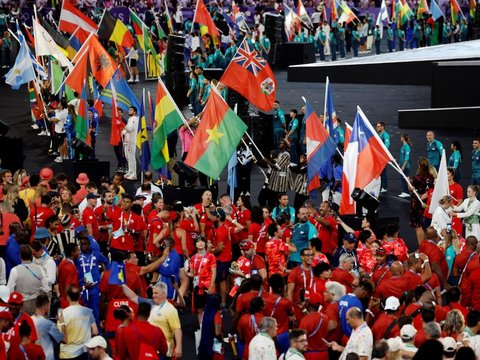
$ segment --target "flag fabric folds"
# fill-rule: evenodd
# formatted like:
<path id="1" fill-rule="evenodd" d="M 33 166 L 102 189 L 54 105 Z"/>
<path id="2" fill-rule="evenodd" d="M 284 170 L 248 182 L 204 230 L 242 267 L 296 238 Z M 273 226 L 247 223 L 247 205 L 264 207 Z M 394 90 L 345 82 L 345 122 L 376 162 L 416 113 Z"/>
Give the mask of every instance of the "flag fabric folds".
<path id="1" fill-rule="evenodd" d="M 336 121 L 336 112 L 334 104 L 333 96 L 330 85 L 329 79 L 327 76 L 326 80 L 325 101 L 324 124 L 327 130 L 328 134 L 332 137 L 334 136 L 333 122 Z"/>
<path id="2" fill-rule="evenodd" d="M 297 13 L 298 16 L 303 23 L 309 27 L 313 29 L 313 25 L 311 20 L 303 4 L 302 0 L 298 0 Z"/>
<path id="3" fill-rule="evenodd" d="M 417 11 L 417 18 L 420 19 L 421 19 L 422 15 L 425 13 L 429 14 L 430 12 L 429 6 L 428 5 L 427 0 L 419 0 Z"/>
<path id="4" fill-rule="evenodd" d="M 63 1 L 60 15 L 59 26 L 59 30 L 72 34 L 79 28 L 86 33 L 92 33 L 97 31 L 98 27 L 93 20 L 79 10 L 73 5 L 68 1 Z"/>
<path id="5" fill-rule="evenodd" d="M 42 56 L 54 56 L 60 63 L 64 67 L 69 67 L 71 70 L 73 67 L 70 61 L 64 53 L 63 53 L 50 35 L 45 28 L 43 28 L 39 22 L 33 19 L 33 27 L 35 36 L 34 39 L 35 49 L 35 53 L 37 57 Z"/>
<path id="6" fill-rule="evenodd" d="M 442 150 L 442 155 L 437 176 L 434 188 L 432 195 L 429 209 L 429 213 L 433 214 L 435 210 L 439 205 L 439 200 L 444 196 L 450 195 L 448 180 L 447 164 L 445 152 L 445 149 Z"/>
<path id="7" fill-rule="evenodd" d="M 20 44 L 20 48 L 16 58 L 15 63 L 5 76 L 6 80 L 4 81 L 8 84 L 15 90 L 19 89 L 21 85 L 27 83 L 36 79 L 32 58 L 33 56 L 30 51 L 22 33 L 19 28 L 17 22 L 17 34 Z"/>
<path id="8" fill-rule="evenodd" d="M 475 17 L 476 9 L 476 0 L 469 0 L 469 9 L 470 17 L 473 18 Z"/>
<path id="9" fill-rule="evenodd" d="M 75 126 L 76 135 L 77 139 L 81 140 L 88 145 L 91 146 L 91 142 L 89 128 L 89 123 L 87 113 L 88 106 L 87 101 L 87 93 L 88 89 L 87 88 L 88 85 L 85 78 L 83 82 L 83 87 L 81 91 L 81 96 L 79 100 L 78 114 L 77 114 Z"/>
<path id="10" fill-rule="evenodd" d="M 207 8 L 202 0 L 197 0 L 197 2 L 193 19 L 192 23 L 196 23 L 199 25 L 200 31 L 201 36 L 208 34 L 212 37 L 213 42 L 216 44 L 220 44 L 220 35 L 216 26 Z"/>
<path id="11" fill-rule="evenodd" d="M 131 48 L 134 44 L 134 40 L 131 34 L 125 24 L 121 20 L 116 18 L 111 14 L 107 11 L 105 11 L 101 22 L 99 26 L 98 33 L 99 38 L 115 42 L 117 44 L 127 48 Z"/>
<path id="12" fill-rule="evenodd" d="M 388 13 L 386 5 L 385 0 L 382 0 L 382 1 L 379 13 L 378 14 L 376 22 L 376 25 L 378 25 L 380 29 L 380 35 L 382 39 L 383 37 L 383 21 L 387 20 L 388 22 Z"/>
<path id="13" fill-rule="evenodd" d="M 116 261 L 112 261 L 111 267 L 110 270 L 110 275 L 108 280 L 108 284 L 111 285 L 122 285 L 126 283 L 126 275 L 125 266 L 123 263 L 119 263 Z"/>
<path id="14" fill-rule="evenodd" d="M 165 86 L 161 79 L 158 79 L 157 92 L 155 104 L 155 121 L 152 140 L 152 153 L 151 164 L 156 171 L 166 165 L 169 160 L 167 138 L 170 133 L 175 130 L 184 123 L 183 116 Z"/>
<path id="15" fill-rule="evenodd" d="M 119 111 L 116 91 L 114 86 L 111 86 L 111 95 L 112 113 L 111 128 L 110 141 L 109 141 L 111 145 L 116 146 L 120 144 L 121 140 L 121 131 L 125 125 L 121 119 L 119 115 Z"/>
<path id="16" fill-rule="evenodd" d="M 457 1 L 455 0 L 450 0 L 451 12 L 452 25 L 456 25 L 457 22 L 460 15 L 464 18 L 463 13 Z"/>
<path id="17" fill-rule="evenodd" d="M 358 106 L 357 113 L 348 145 L 345 152 L 343 170 L 344 168 L 346 187 L 341 186 L 343 191 L 350 195 L 355 188 L 365 188 L 369 183 L 380 175 L 384 168 L 389 162 L 394 160 L 392 156 L 360 108 Z M 349 196 L 349 203 L 354 202 Z"/>
<path id="18" fill-rule="evenodd" d="M 63 71 L 61 67 L 57 62 L 57 61 L 52 59 L 50 60 L 51 72 L 51 81 L 52 93 L 56 94 L 60 91 L 61 85 L 63 81 Z"/>
<path id="19" fill-rule="evenodd" d="M 145 104 L 145 89 L 143 89 L 142 99 L 139 114 L 139 121 L 137 135 L 136 143 L 137 147 L 140 151 L 140 166 L 142 172 L 148 171 L 149 166 L 151 158 L 151 154 L 150 149 L 148 136 L 147 123 L 144 102 Z"/>
<path id="20" fill-rule="evenodd" d="M 344 154 L 343 164 L 342 181 L 342 198 L 340 204 L 339 213 L 343 215 L 348 214 L 355 214 L 356 210 L 355 203 L 351 197 L 351 192 L 349 192 L 349 187 L 346 174 L 345 165 L 353 161 L 349 159 L 351 154 L 347 154 L 346 151 L 351 137 L 352 131 L 352 127 L 347 123 L 345 123 L 345 131 Z"/>
<path id="21" fill-rule="evenodd" d="M 220 81 L 222 83 L 241 94 L 255 106 L 263 111 L 268 111 L 272 109 L 276 96 L 276 79 L 267 61 L 261 57 L 254 48 L 251 48 L 245 38 L 238 48 L 236 53 L 224 73 Z"/>
<path id="22" fill-rule="evenodd" d="M 202 116 L 200 124 L 196 132 L 186 159 L 185 163 L 212 178 L 217 179 L 229 161 L 231 157 L 247 128 L 244 122 L 235 113 L 214 89 L 209 97 Z"/>
<path id="23" fill-rule="evenodd" d="M 127 112 L 131 106 L 135 106 L 138 109 L 140 109 L 140 104 L 138 100 L 125 79 L 119 70 L 117 69 L 112 78 L 108 84 L 106 88 L 103 89 L 100 95 L 99 99 L 104 102 L 109 104 L 113 104 L 112 100 L 114 91 L 116 96 L 117 106 L 125 112 Z"/>
<path id="24" fill-rule="evenodd" d="M 440 17 L 444 17 L 444 15 L 442 11 L 436 1 L 437 0 L 432 0 L 431 3 L 431 12 L 432 16 L 435 21 L 439 19 Z"/>
<path id="25" fill-rule="evenodd" d="M 347 23 L 347 24 L 356 19 L 359 20 L 356 16 L 345 1 L 344 0 L 340 0 L 339 6 L 337 7 L 341 10 L 339 12 L 338 10 L 339 16 L 338 23 L 340 24 Z"/>
<path id="26" fill-rule="evenodd" d="M 320 187 L 319 171 L 327 162 L 331 162 L 331 157 L 336 153 L 336 145 L 323 125 L 321 120 L 317 116 L 309 102 L 305 99 L 305 115 L 307 158 L 307 182 L 309 191 Z"/>

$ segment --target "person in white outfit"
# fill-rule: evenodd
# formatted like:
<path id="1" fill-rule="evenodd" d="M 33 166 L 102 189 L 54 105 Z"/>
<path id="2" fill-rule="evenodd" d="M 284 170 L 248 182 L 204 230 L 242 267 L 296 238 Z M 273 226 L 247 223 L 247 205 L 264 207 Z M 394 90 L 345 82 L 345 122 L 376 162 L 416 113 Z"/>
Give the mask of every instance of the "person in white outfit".
<path id="1" fill-rule="evenodd" d="M 465 239 L 469 236 L 474 236 L 478 239 L 480 239 L 480 201 L 476 198 L 479 190 L 479 185 L 469 185 L 467 189 L 467 198 L 461 205 L 453 207 L 452 215 L 462 219 L 465 226 Z"/>
<path id="2" fill-rule="evenodd" d="M 433 214 L 432 219 L 431 226 L 435 228 L 439 236 L 443 238 L 443 230 L 449 231 L 448 226 L 451 229 L 452 220 L 451 219 L 452 198 L 450 195 L 442 196 L 439 201 L 439 206 L 435 210 Z"/>
<path id="3" fill-rule="evenodd" d="M 137 136 L 139 119 L 137 115 L 137 108 L 133 106 L 129 108 L 129 118 L 126 125 L 122 131 L 122 135 L 124 144 L 125 154 L 127 160 L 128 166 L 128 171 L 126 175 L 125 174 L 125 179 L 130 180 L 137 180 L 136 163 L 136 140 Z"/>

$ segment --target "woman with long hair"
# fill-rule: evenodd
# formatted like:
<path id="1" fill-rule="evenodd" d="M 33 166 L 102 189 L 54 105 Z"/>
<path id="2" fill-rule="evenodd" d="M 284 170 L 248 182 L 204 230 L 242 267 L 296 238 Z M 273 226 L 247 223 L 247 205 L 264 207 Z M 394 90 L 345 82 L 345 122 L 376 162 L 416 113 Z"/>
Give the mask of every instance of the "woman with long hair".
<path id="1" fill-rule="evenodd" d="M 45 185 L 38 185 L 33 196 L 32 200 L 32 204 L 36 204 L 34 205 L 39 206 L 41 205 L 41 197 L 47 194 L 48 190 L 47 186 Z"/>
<path id="2" fill-rule="evenodd" d="M 14 212 L 23 223 L 27 220 L 29 212 L 23 199 L 20 198 L 19 193 L 19 185 L 9 185 L 6 192 L 5 199 L 6 202 L 10 203 L 14 210 Z"/>
<path id="3" fill-rule="evenodd" d="M 66 187 L 64 187 L 61 192 L 60 195 L 60 201 L 61 205 L 66 204 L 74 205 L 73 196 L 72 192 Z"/>
<path id="4" fill-rule="evenodd" d="M 452 152 L 449 158 L 447 166 L 454 169 L 455 171 L 455 176 L 454 180 L 455 182 L 459 182 L 461 178 L 460 166 L 463 158 L 462 149 L 460 142 L 455 140 L 451 144 L 451 148 Z"/>
<path id="5" fill-rule="evenodd" d="M 453 207 L 452 217 L 456 217 L 463 220 L 465 227 L 465 238 L 471 235 L 475 236 L 478 239 L 480 239 L 480 202 L 477 198 L 477 195 L 480 189 L 479 185 L 469 185 L 467 189 L 467 198 L 458 206 Z"/>
<path id="6" fill-rule="evenodd" d="M 235 242 L 239 243 L 239 242 L 248 238 L 248 228 L 251 223 L 251 210 L 252 208 L 249 196 L 240 195 L 237 200 L 236 206 L 237 206 L 236 218 L 239 224 L 243 225 L 243 230 L 235 234 L 234 233 L 234 238 Z"/>
<path id="7" fill-rule="evenodd" d="M 462 334 L 465 328 L 465 319 L 461 311 L 457 309 L 453 309 L 448 312 L 445 319 L 445 322 L 443 326 L 443 330 L 446 334 L 442 337 L 446 337 L 450 336 L 456 340 L 458 335 Z"/>
<path id="8" fill-rule="evenodd" d="M 411 163 L 410 159 L 411 147 L 412 143 L 408 134 L 401 134 L 400 139 L 402 146 L 400 151 L 400 155 L 399 164 L 401 169 L 407 177 L 410 175 L 410 171 Z M 406 198 L 410 196 L 408 189 L 408 185 L 406 181 L 401 176 L 402 193 L 397 196 L 402 198 Z"/>
<path id="9" fill-rule="evenodd" d="M 19 186 L 22 186 L 22 180 L 29 175 L 25 169 L 19 169 L 14 173 L 13 178 L 13 184 L 15 184 Z"/>
<path id="10" fill-rule="evenodd" d="M 418 162 L 418 167 L 416 175 L 412 179 L 411 183 L 414 189 L 410 189 L 412 193 L 415 189 L 423 202 L 427 197 L 427 190 L 434 187 L 434 179 L 430 172 L 430 168 L 428 159 L 424 157 L 419 157 Z M 422 201 L 421 203 L 415 194 L 411 194 L 410 207 L 409 226 L 414 228 L 417 234 L 417 238 L 423 238 L 423 213 L 424 211 Z"/>
<path id="11" fill-rule="evenodd" d="M 448 267 L 449 275 L 447 280 L 451 280 L 450 279 L 453 274 L 452 271 L 454 262 L 457 255 L 462 251 L 463 247 L 463 243 L 459 238 L 457 233 L 453 228 L 451 231 L 446 233 L 442 241 L 439 242 L 438 245 L 445 255 L 447 261 Z"/>

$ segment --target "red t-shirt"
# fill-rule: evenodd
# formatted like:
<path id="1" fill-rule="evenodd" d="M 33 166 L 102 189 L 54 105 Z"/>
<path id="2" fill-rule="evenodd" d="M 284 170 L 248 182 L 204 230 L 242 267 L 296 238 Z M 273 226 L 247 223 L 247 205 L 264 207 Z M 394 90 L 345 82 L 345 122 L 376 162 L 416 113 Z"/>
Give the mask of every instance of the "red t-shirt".
<path id="1" fill-rule="evenodd" d="M 23 321 L 25 320 L 31 329 L 30 341 L 34 343 L 38 340 L 38 337 L 35 325 L 31 317 L 27 314 L 21 311 L 16 319 L 14 319 L 13 326 L 5 333 L 3 335 L 4 340 L 11 343 L 16 344 L 20 344 L 21 340 L 19 329 Z"/>
<path id="2" fill-rule="evenodd" d="M 269 275 L 277 273 L 281 274 L 283 277 L 286 273 L 282 269 L 286 269 L 287 261 L 287 257 L 289 253 L 289 246 L 284 242 L 280 239 L 274 238 L 268 241 L 265 245 L 265 254 L 267 262 L 269 266 Z"/>
<path id="3" fill-rule="evenodd" d="M 257 313 L 253 314 L 243 314 L 240 318 L 238 324 L 238 335 L 240 339 L 244 341 L 244 350 L 243 359 L 248 360 L 249 356 L 249 344 L 255 335 L 259 332 L 258 328 L 260 323 L 264 316 L 262 313 Z"/>
<path id="4" fill-rule="evenodd" d="M 464 198 L 464 194 L 463 189 L 458 183 L 454 182 L 451 186 L 450 184 L 449 187 L 450 195 L 456 200 L 453 200 L 453 205 L 456 206 L 458 205 L 458 200 L 462 200 Z M 459 235 L 462 234 L 462 224 L 461 219 L 457 217 L 453 217 L 452 220 L 452 227 Z"/>
<path id="5" fill-rule="evenodd" d="M 103 206 L 97 207 L 94 211 L 98 223 L 99 229 L 99 236 L 98 241 L 105 242 L 109 240 L 109 233 L 107 227 L 109 225 L 111 226 L 113 222 L 112 219 L 120 215 L 121 210 L 118 206 L 112 205 L 107 207 Z"/>
<path id="6" fill-rule="evenodd" d="M 95 210 L 87 206 L 84 210 L 82 214 L 82 222 L 85 227 L 87 224 L 91 224 L 92 228 L 92 234 L 94 239 L 98 239 L 99 237 L 98 225 L 98 221 L 94 211 Z"/>
<path id="7" fill-rule="evenodd" d="M 293 299 L 298 301 L 301 290 L 305 288 L 305 291 L 312 291 L 311 289 L 313 285 L 314 281 L 313 272 L 311 268 L 307 270 L 303 269 L 304 268 L 300 265 L 291 270 L 288 277 L 288 283 L 295 283 L 293 294 Z"/>
<path id="8" fill-rule="evenodd" d="M 402 275 L 406 282 L 407 290 L 408 291 L 413 290 L 417 287 L 423 284 L 423 282 L 420 274 L 417 273 L 412 270 L 408 270 Z"/>
<path id="9" fill-rule="evenodd" d="M 128 212 L 121 211 L 119 216 L 112 219 L 113 223 L 112 231 L 112 237 L 111 248 L 118 250 L 130 251 L 134 251 L 135 245 L 135 240 L 131 232 L 134 231 L 138 233 L 143 230 L 143 226 L 140 217 L 132 212 Z M 123 229 L 123 235 L 116 233 L 121 230 L 119 229 Z"/>
<path id="10" fill-rule="evenodd" d="M 199 225 L 204 224 L 205 226 L 205 235 L 208 236 L 213 228 L 214 228 L 214 223 L 209 218 L 206 212 L 211 210 L 208 209 L 210 208 L 205 208 L 201 203 L 199 204 L 194 205 L 195 208 L 198 212 L 200 217 L 199 221 Z M 209 239 L 207 240 L 211 240 L 213 239 Z"/>
<path id="11" fill-rule="evenodd" d="M 331 341 L 335 341 L 340 344 L 343 336 L 343 333 L 340 324 L 339 313 L 338 302 L 334 302 L 327 305 L 325 310 L 325 314 L 327 315 L 329 321 L 334 321 L 338 324 L 337 325 L 335 329 L 330 335 L 327 339 L 327 340 Z"/>
<path id="12" fill-rule="evenodd" d="M 30 215 L 29 215 L 31 222 L 32 234 L 31 238 L 33 239 L 36 228 L 43 227 L 45 227 L 45 220 L 54 215 L 55 215 L 54 211 L 50 208 L 48 207 L 36 206 L 31 205 L 30 208 Z M 5 232 L 8 234 L 8 231 Z"/>
<path id="13" fill-rule="evenodd" d="M 62 308 L 66 308 L 69 305 L 66 296 L 66 289 L 68 284 L 71 287 L 79 287 L 79 282 L 77 268 L 70 259 L 65 259 L 60 262 L 58 269 L 58 280 L 60 296 L 60 304 Z"/>
<path id="14" fill-rule="evenodd" d="M 284 225 L 282 225 L 281 228 L 282 240 L 287 243 L 288 243 L 288 240 L 290 240 L 292 236 L 292 228 L 288 227 L 287 227 Z"/>
<path id="15" fill-rule="evenodd" d="M 199 288 L 208 289 L 210 285 L 212 277 L 212 269 L 216 269 L 216 258 L 212 253 L 206 252 L 204 255 L 196 254 L 190 258 L 190 269 L 193 269 L 194 276 L 198 276 L 199 282 Z"/>
<path id="16" fill-rule="evenodd" d="M 223 244 L 223 249 L 220 253 L 216 254 L 216 259 L 221 262 L 230 262 L 232 259 L 232 239 L 231 237 L 234 231 L 233 228 L 228 227 L 225 223 L 216 228 L 214 245 L 216 248 L 221 241 Z"/>
<path id="17" fill-rule="evenodd" d="M 312 216 L 308 219 L 313 223 L 316 228 L 318 232 L 318 237 L 322 242 L 322 252 L 326 254 L 333 254 L 338 246 L 338 225 L 333 216 L 329 215 L 324 219 L 330 223 L 330 227 L 325 226 L 316 221 Z"/>
<path id="18" fill-rule="evenodd" d="M 244 210 L 238 210 L 236 214 L 236 216 L 238 223 L 245 227 L 243 230 L 235 234 L 233 238 L 235 243 L 237 243 L 248 238 L 249 233 L 247 227 L 246 229 L 247 224 L 251 219 L 251 214 L 250 210 L 246 209 Z"/>
<path id="19" fill-rule="evenodd" d="M 408 248 L 405 243 L 403 239 L 397 237 L 392 241 L 383 240 L 382 242 L 382 246 L 386 251 L 387 255 L 394 254 L 398 259 L 398 260 L 402 262 L 408 260 Z"/>
<path id="20" fill-rule="evenodd" d="M 371 329 L 373 336 L 374 340 L 377 341 L 383 339 L 385 335 L 386 330 L 390 325 L 396 318 L 395 316 L 382 312 L 376 319 Z M 387 339 L 399 336 L 400 332 L 398 322 L 391 330 Z"/>
<path id="21" fill-rule="evenodd" d="M 471 305 L 474 310 L 480 310 L 480 286 L 477 285 L 480 284 L 480 268 L 476 268 L 470 275 L 469 278 L 471 285 Z"/>
<path id="22" fill-rule="evenodd" d="M 250 308 L 250 304 L 252 300 L 253 299 L 257 297 L 261 296 L 257 290 L 253 290 L 248 292 L 241 294 L 237 297 L 235 308 L 235 312 L 238 314 L 244 312 L 249 312 Z"/>
<path id="23" fill-rule="evenodd" d="M 385 299 L 390 296 L 394 296 L 400 299 L 405 291 L 406 291 L 409 285 L 406 281 L 405 277 L 403 276 L 392 276 L 386 281 L 381 281 L 379 285 L 376 290 L 376 294 L 375 296 L 381 299 Z"/>
<path id="24" fill-rule="evenodd" d="M 185 230 L 186 234 L 187 249 L 188 249 L 189 256 L 193 255 L 196 251 L 195 246 L 192 235 L 195 231 L 195 227 L 194 223 L 192 219 L 182 219 L 179 225 L 179 228 Z"/>
<path id="25" fill-rule="evenodd" d="M 370 248 L 369 248 L 364 245 L 360 246 L 362 247 L 357 248 L 357 254 L 359 261 L 360 266 L 368 273 L 370 273 L 374 267 L 376 263 L 376 261 Z"/>
<path id="26" fill-rule="evenodd" d="M 471 306 L 472 284 L 470 277 L 473 271 L 480 268 L 479 256 L 475 251 L 475 253 L 468 249 L 464 249 L 461 253 L 457 255 L 454 262 L 454 266 L 458 271 L 459 275 L 463 273 L 459 286 L 462 292 L 462 296 L 461 301 L 462 305 L 467 307 Z"/>
<path id="27" fill-rule="evenodd" d="M 429 257 L 430 265 L 435 263 L 439 264 L 441 270 L 444 278 L 447 279 L 448 271 L 448 265 L 444 254 L 442 250 L 438 247 L 436 243 L 430 240 L 424 240 L 420 246 L 419 251 L 425 253 Z"/>
<path id="28" fill-rule="evenodd" d="M 384 264 L 380 266 L 375 265 L 372 272 L 372 280 L 376 286 L 378 286 L 380 281 L 381 282 L 388 279 L 392 276 L 392 274 L 390 270 L 389 272 L 389 267 L 385 264 Z"/>
<path id="29" fill-rule="evenodd" d="M 138 235 L 138 239 L 135 244 L 134 251 L 139 252 L 144 252 L 146 247 L 145 245 L 146 241 L 144 234 L 148 230 L 148 226 L 143 217 L 144 216 L 139 216 L 139 221 L 138 226 L 135 230 L 139 233 Z"/>
<path id="30" fill-rule="evenodd" d="M 166 355 L 168 348 L 167 342 L 164 333 L 160 328 L 150 324 L 148 321 L 135 321 L 125 328 L 119 334 L 119 339 L 116 339 L 117 349 L 117 356 L 121 359 L 139 359 L 140 357 L 141 344 L 151 345 L 152 349 L 158 351 L 162 356 Z"/>
<path id="31" fill-rule="evenodd" d="M 299 328 L 304 329 L 307 333 L 308 341 L 307 350 L 317 350 L 327 351 L 328 345 L 322 340 L 327 338 L 328 334 L 328 317 L 324 314 L 320 312 L 313 312 L 308 314 L 301 320 L 299 324 Z"/>
<path id="32" fill-rule="evenodd" d="M 252 236 L 251 237 L 252 241 L 256 244 L 256 251 L 262 253 L 264 252 L 264 248 L 263 249 L 263 251 L 258 251 L 262 249 L 259 249 L 260 245 L 258 242 L 259 242 L 259 235 L 261 227 L 261 225 L 257 223 L 253 222 L 252 222 L 248 228 L 248 237 Z"/>
<path id="33" fill-rule="evenodd" d="M 265 303 L 264 311 L 264 315 L 275 318 L 277 321 L 277 327 L 278 325 L 277 333 L 279 334 L 287 332 L 289 329 L 289 317 L 294 315 L 292 302 L 288 299 L 275 294 L 270 294 L 272 295 L 264 299 Z"/>
<path id="34" fill-rule="evenodd" d="M 332 273 L 332 281 L 336 281 L 340 283 L 346 287 L 347 293 L 347 294 L 352 292 L 352 283 L 355 279 L 355 277 L 349 272 L 343 269 L 339 268 L 335 268 L 333 272 Z"/>
<path id="35" fill-rule="evenodd" d="M 154 238 L 161 232 L 164 227 L 164 223 L 160 218 L 156 217 L 153 217 L 149 223 L 149 237 L 146 251 L 148 252 L 158 256 L 161 256 L 162 253 L 160 249 L 156 246 L 153 243 Z"/>
<path id="36" fill-rule="evenodd" d="M 9 229 L 8 231 L 10 224 L 11 224 L 15 222 L 22 223 L 18 217 L 18 216 L 12 213 L 6 212 L 5 211 L 2 215 L 3 234 L 0 235 L 0 246 L 5 246 L 7 243 L 9 236 Z M 33 235 L 34 233 L 36 231 L 33 231 Z"/>
<path id="37" fill-rule="evenodd" d="M 330 264 L 328 259 L 325 254 L 321 253 L 318 254 L 315 254 L 312 260 L 311 267 L 312 265 L 312 269 L 313 268 L 321 262 L 323 262 L 329 264 Z"/>

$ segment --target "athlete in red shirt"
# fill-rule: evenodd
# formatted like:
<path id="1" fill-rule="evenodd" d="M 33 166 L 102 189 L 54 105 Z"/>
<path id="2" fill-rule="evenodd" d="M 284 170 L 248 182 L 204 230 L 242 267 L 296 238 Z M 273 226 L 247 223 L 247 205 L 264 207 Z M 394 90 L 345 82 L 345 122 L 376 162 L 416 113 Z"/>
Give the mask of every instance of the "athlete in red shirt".
<path id="1" fill-rule="evenodd" d="M 437 246 L 438 236 L 436 230 L 432 227 L 428 227 L 425 231 L 425 240 L 422 241 L 419 248 L 419 251 L 425 254 L 428 258 L 431 265 L 432 272 L 436 273 L 443 287 L 446 288 L 448 284 L 446 280 L 448 275 L 448 265 L 446 260 L 445 255 L 441 249 Z"/>
<path id="2" fill-rule="evenodd" d="M 289 329 L 289 323 L 293 318 L 294 312 L 292 302 L 285 297 L 284 298 L 285 279 L 279 274 L 274 274 L 269 277 L 268 282 L 271 289 L 271 296 L 264 299 L 265 302 L 264 315 L 275 318 L 277 321 L 277 334 L 287 333 Z"/>
<path id="3" fill-rule="evenodd" d="M 112 236 L 111 249 L 123 251 L 134 251 L 135 245 L 140 233 L 143 229 L 141 222 L 141 218 L 130 210 L 134 200 L 132 196 L 128 194 L 122 194 L 121 208 L 122 210 L 119 217 L 113 219 Z"/>
<path id="4" fill-rule="evenodd" d="M 244 348 L 243 359 L 246 360 L 249 358 L 248 353 L 249 344 L 253 337 L 259 333 L 259 325 L 264 316 L 263 314 L 264 308 L 264 300 L 260 297 L 255 297 L 251 302 L 250 309 L 250 313 L 243 314 L 240 318 L 237 326 L 239 339 L 244 343 Z"/>
<path id="5" fill-rule="evenodd" d="M 376 250 L 375 256 L 376 263 L 371 271 L 372 280 L 376 287 L 379 286 L 380 282 L 386 280 L 392 275 L 386 262 L 386 251 L 381 247 Z"/>
<path id="6" fill-rule="evenodd" d="M 322 296 L 312 292 L 307 302 L 308 314 L 304 317 L 302 319 L 299 324 L 299 328 L 304 329 L 307 333 L 308 344 L 307 349 L 304 353 L 305 359 L 310 360 L 328 360 L 328 346 L 325 342 L 325 340 L 328 336 L 328 317 L 323 313 L 318 311 L 323 301 Z"/>
<path id="7" fill-rule="evenodd" d="M 210 190 L 205 190 L 202 195 L 202 202 L 198 204 L 194 205 L 194 206 L 198 213 L 199 219 L 200 229 L 200 233 L 205 236 L 209 235 L 214 225 L 212 218 L 209 212 L 210 212 L 212 205 L 212 194 Z M 207 240 L 210 240 L 207 236 Z"/>
<path id="8" fill-rule="evenodd" d="M 314 281 L 313 271 L 311 264 L 313 257 L 313 251 L 309 248 L 303 248 L 300 253 L 302 264 L 292 269 L 288 276 L 287 297 L 294 305 L 295 316 L 298 322 L 303 316 L 298 304 L 301 298 L 300 297 L 302 290 L 304 293 L 304 298 L 307 299 L 312 289 Z"/>
<path id="9" fill-rule="evenodd" d="M 387 339 L 399 336 L 400 330 L 397 320 L 397 313 L 400 306 L 400 303 L 398 298 L 392 296 L 387 298 L 385 304 L 384 311 L 376 318 L 374 323 L 371 329 L 375 341 L 383 339 Z"/>
<path id="10" fill-rule="evenodd" d="M 466 245 L 462 252 L 455 257 L 453 268 L 453 275 L 459 280 L 458 285 L 461 290 L 462 295 L 461 300 L 461 304 L 467 307 L 471 306 L 471 294 L 472 286 L 470 276 L 475 269 L 480 268 L 480 257 L 476 251 L 478 243 L 478 239 L 472 235 L 466 238 Z"/>
<path id="11" fill-rule="evenodd" d="M 23 321 L 27 322 L 31 329 L 30 340 L 33 343 L 37 341 L 38 337 L 34 323 L 32 319 L 29 315 L 22 311 L 23 301 L 23 295 L 18 292 L 11 292 L 8 302 L 8 307 L 13 319 L 13 327 L 4 334 L 4 340 L 10 343 L 14 343 L 18 344 L 22 342 L 21 341 L 20 327 Z"/>
<path id="12" fill-rule="evenodd" d="M 58 267 L 58 278 L 59 292 L 60 304 L 62 308 L 65 308 L 69 305 L 67 299 L 67 294 L 70 288 L 73 287 L 79 288 L 79 275 L 76 267 L 74 263 L 77 260 L 81 253 L 78 245 L 71 243 L 66 245 L 65 250 L 65 259 L 61 261 Z"/>
<path id="13" fill-rule="evenodd" d="M 351 287 L 358 285 L 359 279 L 353 275 L 351 272 L 353 268 L 353 261 L 354 261 L 353 257 L 346 253 L 340 255 L 339 262 L 339 267 L 334 269 L 332 273 L 332 281 L 338 282 L 346 287 L 347 293 L 351 293 L 354 289 Z"/>
<path id="14" fill-rule="evenodd" d="M 275 224 L 270 224 L 268 228 L 268 234 L 270 238 L 265 245 L 265 254 L 266 258 L 269 268 L 269 275 L 273 274 L 278 273 L 283 276 L 286 276 L 287 270 L 287 257 L 291 251 L 293 252 L 297 250 L 294 244 L 287 244 L 279 238 L 281 230 L 279 225 Z"/>
<path id="15" fill-rule="evenodd" d="M 332 256 L 338 246 L 338 225 L 334 217 L 331 213 L 331 209 L 328 202 L 321 202 L 319 210 L 319 215 L 315 217 L 310 215 L 309 220 L 314 225 L 318 232 L 318 237 L 322 242 L 322 251 L 326 254 Z"/>
<path id="16" fill-rule="evenodd" d="M 30 219 L 31 227 L 32 239 L 35 232 L 36 228 L 42 227 L 46 227 L 45 223 L 48 218 L 56 214 L 54 212 L 50 207 L 51 197 L 47 195 L 41 196 L 41 203 L 38 207 L 36 204 L 30 206 Z"/>
<path id="17" fill-rule="evenodd" d="M 385 299 L 390 296 L 394 296 L 399 299 L 403 294 L 406 290 L 409 285 L 407 284 L 404 276 L 403 275 L 403 266 L 400 262 L 396 261 L 391 264 L 390 271 L 392 275 L 387 281 L 381 281 L 379 285 L 376 290 L 375 296 L 381 299 Z"/>
<path id="18" fill-rule="evenodd" d="M 113 218 L 120 217 L 121 210 L 118 206 L 114 205 L 114 194 L 110 191 L 105 191 L 102 196 L 103 201 L 103 205 L 98 207 L 93 211 L 97 219 L 98 225 L 99 235 L 97 239 L 103 251 L 110 242 L 110 231 L 113 225 Z"/>
<path id="19" fill-rule="evenodd" d="M 426 255 L 422 253 L 416 253 L 409 256 L 408 261 L 408 269 L 403 275 L 406 281 L 407 290 L 409 291 L 414 290 L 418 286 L 425 284 L 431 278 L 432 274 L 429 261 Z"/>
<path id="20" fill-rule="evenodd" d="M 398 238 L 399 228 L 398 224 L 389 224 L 386 228 L 386 233 L 385 238 L 382 242 L 382 246 L 386 251 L 387 255 L 394 254 L 398 260 L 402 262 L 407 260 L 408 256 L 408 249 L 403 239 L 399 237 Z"/>
<path id="21" fill-rule="evenodd" d="M 99 229 L 98 220 L 95 214 L 95 208 L 97 204 L 97 200 L 99 196 L 93 193 L 88 193 L 86 197 L 87 201 L 87 205 L 82 214 L 82 222 L 84 226 L 85 226 L 87 230 L 89 235 L 93 236 L 94 239 L 99 240 Z"/>

